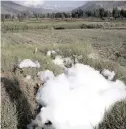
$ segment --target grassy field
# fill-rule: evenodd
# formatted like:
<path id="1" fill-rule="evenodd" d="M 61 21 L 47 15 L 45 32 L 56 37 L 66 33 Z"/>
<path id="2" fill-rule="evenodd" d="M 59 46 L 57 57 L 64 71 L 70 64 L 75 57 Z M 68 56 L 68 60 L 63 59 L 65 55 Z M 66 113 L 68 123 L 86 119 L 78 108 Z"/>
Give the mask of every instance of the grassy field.
<path id="1" fill-rule="evenodd" d="M 117 75 L 116 77 L 122 80 L 126 83 L 126 28 L 126 23 L 122 22 L 100 22 L 76 21 L 60 21 L 62 20 L 50 21 L 47 20 L 43 21 L 34 21 L 29 21 L 21 22 L 13 21 L 15 22 L 7 21 L 3 24 L 2 23 L 1 44 L 2 51 L 1 68 L 2 84 L 1 88 L 2 92 L 2 129 L 25 129 L 27 125 L 34 116 L 36 112 L 35 93 L 36 84 L 38 81 L 36 75 L 37 71 L 48 69 L 52 70 L 56 75 L 62 72 L 64 70 L 57 66 L 52 63 L 51 58 L 46 56 L 46 52 L 49 50 L 60 50 L 58 54 L 63 55 L 66 57 L 76 54 L 77 56 L 82 55 L 83 57 L 80 62 L 87 64 L 97 69 L 101 70 L 105 68 L 115 71 Z M 104 122 L 100 124 L 99 129 L 125 129 L 126 125 L 126 101 L 124 101 L 116 104 L 113 109 L 109 114 L 105 116 Z M 40 61 L 41 67 L 38 69 L 25 69 L 22 75 L 18 70 L 14 75 L 13 71 L 13 67 L 20 61 L 27 58 Z M 28 80 L 25 78 L 27 75 L 31 75 L 32 79 Z M 38 48 L 38 52 L 34 53 L 34 48 Z M 57 30 L 57 27 L 63 27 L 64 29 Z"/>
<path id="2" fill-rule="evenodd" d="M 41 29 L 56 29 L 60 27 L 62 27 L 62 29 L 83 29 L 90 28 L 90 29 L 94 28 L 98 29 L 97 28 L 111 29 L 109 28 L 113 29 L 117 28 L 118 29 L 125 29 L 126 27 L 126 23 L 122 21 L 112 22 L 103 21 L 101 22 L 91 21 L 93 22 L 89 21 L 84 21 L 83 19 L 77 20 L 59 20 L 61 19 L 51 20 L 47 19 L 45 20 L 40 19 L 36 20 L 26 20 L 21 22 L 17 21 L 7 21 L 3 23 L 5 24 L 2 24 L 2 30 L 7 31 L 14 31 L 12 32 L 17 31 L 27 30 L 31 29 L 29 30 L 38 29 L 36 30 Z"/>

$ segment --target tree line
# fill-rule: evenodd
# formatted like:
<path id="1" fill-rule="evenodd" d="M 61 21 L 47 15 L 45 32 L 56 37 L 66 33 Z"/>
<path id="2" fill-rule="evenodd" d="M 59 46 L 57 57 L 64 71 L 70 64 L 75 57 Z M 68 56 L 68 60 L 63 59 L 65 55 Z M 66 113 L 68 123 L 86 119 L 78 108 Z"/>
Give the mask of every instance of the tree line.
<path id="1" fill-rule="evenodd" d="M 33 13 L 33 14 L 29 16 L 28 14 L 24 13 L 20 13 L 15 16 L 16 15 L 2 14 L 1 15 L 1 20 L 4 22 L 5 19 L 11 19 L 13 22 L 13 19 L 17 18 L 19 21 L 23 21 L 23 19 L 27 18 L 25 17 L 29 18 L 30 17 L 38 19 L 39 18 L 63 18 L 61 19 L 68 18 L 79 18 L 90 17 L 94 17 L 101 18 L 101 19 L 105 17 L 112 17 L 116 19 L 119 18 L 126 18 L 126 10 L 121 9 L 120 11 L 117 7 L 115 8 L 114 8 L 110 11 L 111 10 L 106 10 L 103 8 L 96 9 L 92 10 L 85 11 L 81 9 L 80 8 L 74 11 L 66 13 L 66 12 L 49 13 Z"/>
<path id="2" fill-rule="evenodd" d="M 72 17 L 75 18 L 91 17 L 97 17 L 101 18 L 106 17 L 112 17 L 116 19 L 117 18 L 121 18 L 125 17 L 126 19 L 126 10 L 121 9 L 120 11 L 116 6 L 116 8 L 112 8 L 114 9 L 110 11 L 111 10 L 106 10 L 103 8 L 96 9 L 92 10 L 84 11 L 81 9 L 75 10 L 77 11 L 72 12 Z"/>

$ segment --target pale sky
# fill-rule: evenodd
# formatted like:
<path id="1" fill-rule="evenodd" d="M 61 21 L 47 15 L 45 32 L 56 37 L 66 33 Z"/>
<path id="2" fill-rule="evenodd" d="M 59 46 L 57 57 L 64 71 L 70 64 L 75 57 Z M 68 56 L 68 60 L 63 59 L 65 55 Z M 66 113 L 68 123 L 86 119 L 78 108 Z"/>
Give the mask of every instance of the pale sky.
<path id="1" fill-rule="evenodd" d="M 42 0 L 26 0 L 28 1 L 24 1 L 24 4 L 27 6 L 32 6 L 30 5 L 38 6 L 36 5 L 41 5 L 45 2 Z"/>
<path id="2" fill-rule="evenodd" d="M 13 0 L 16 1 L 20 1 L 18 3 L 22 4 L 26 6 L 34 6 L 41 5 L 45 2 L 42 0 L 22 0 L 24 1 L 20 0 Z"/>
<path id="3" fill-rule="evenodd" d="M 43 5 L 44 4 L 44 1 L 85 1 L 85 0 L 12 0 L 12 1 L 16 1 L 16 2 L 18 1 L 18 3 L 25 5 L 25 6 L 38 6 L 38 5 Z M 3 0 L 4 1 L 4 0 Z M 6 1 L 6 0 L 5 1 Z M 11 1 L 11 0 L 10 1 Z"/>
<path id="4" fill-rule="evenodd" d="M 44 3 L 44 1 L 102 1 L 100 0 L 1 0 L 4 1 L 19 1 L 17 2 L 26 6 L 32 6 L 43 5 Z M 112 1 L 110 0 L 102 0 L 105 1 Z M 120 1 L 118 0 L 113 0 L 116 1 Z"/>

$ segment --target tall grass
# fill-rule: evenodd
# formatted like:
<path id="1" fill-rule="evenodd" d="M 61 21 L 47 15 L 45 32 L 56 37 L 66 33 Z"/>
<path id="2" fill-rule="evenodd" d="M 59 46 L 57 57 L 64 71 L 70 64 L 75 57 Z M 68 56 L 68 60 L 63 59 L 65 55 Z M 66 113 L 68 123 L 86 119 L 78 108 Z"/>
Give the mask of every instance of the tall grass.
<path id="1" fill-rule="evenodd" d="M 126 70 L 125 59 L 123 65 L 122 67 L 118 61 L 114 60 L 109 60 L 107 57 L 113 53 L 110 48 L 115 46 L 117 50 L 120 50 L 119 45 L 126 40 L 125 39 L 124 31 L 119 32 L 115 31 L 114 32 L 107 31 L 103 32 L 99 30 L 95 31 L 83 30 L 78 30 L 73 32 L 73 30 L 69 31 L 70 32 L 64 31 L 52 31 L 31 31 L 29 30 L 28 33 L 13 33 L 9 32 L 5 33 L 2 33 L 1 46 L 2 51 L 1 54 L 2 59 L 1 60 L 1 73 L 6 74 L 2 81 L 2 123 L 2 128 L 9 129 L 14 129 L 25 128 L 28 123 L 34 115 L 36 106 L 35 101 L 34 86 L 35 88 L 38 81 L 36 75 L 38 71 L 49 69 L 56 75 L 63 72 L 63 69 L 52 63 L 52 58 L 45 55 L 48 50 L 59 50 L 57 54 L 67 57 L 74 55 L 78 55 L 78 56 L 82 55 L 83 58 L 78 61 L 91 66 L 96 69 L 101 70 L 105 68 L 113 70 L 117 73 L 117 77 L 126 82 Z M 105 122 L 99 125 L 99 129 L 120 129 L 119 124 L 115 125 L 115 122 L 120 122 L 126 124 L 124 120 L 126 115 L 125 114 L 126 104 L 122 102 L 119 106 L 113 108 L 112 114 L 107 115 L 105 118 Z M 40 62 L 41 66 L 39 69 L 32 69 L 28 68 L 24 69 L 24 74 L 21 74 L 19 70 L 14 74 L 12 71 L 15 64 L 18 64 L 21 60 L 28 58 L 34 61 L 37 60 Z M 13 25 L 9 23 L 5 23 L 5 25 L 10 27 L 7 31 L 11 30 L 11 26 L 15 26 L 16 25 L 20 32 L 25 24 L 26 23 L 13 23 Z M 37 26 L 49 26 L 47 27 L 53 26 L 51 22 L 49 25 L 41 23 L 42 24 L 34 23 L 33 27 L 30 23 L 26 25 L 26 29 L 30 29 L 30 27 L 37 28 Z M 109 55 L 103 57 L 96 51 L 102 48 L 108 48 L 102 50 L 107 50 L 102 54 Z M 61 25 L 68 26 L 73 26 L 76 24 L 55 23 L 56 26 L 60 27 Z M 97 59 L 89 58 L 89 57 L 90 54 L 97 55 Z M 25 76 L 31 75 L 32 79 L 28 80 L 25 80 Z M 38 49 L 38 53 L 33 53 L 36 46 Z M 125 58 L 125 51 L 122 51 L 121 55 Z M 78 23 L 75 25 L 79 26 L 84 23 Z M 26 42 L 30 39 L 32 42 L 28 43 Z M 42 38 L 45 36 L 46 37 L 43 41 Z M 62 42 L 58 41 L 59 39 L 64 41 Z M 48 42 L 44 42 L 45 40 L 49 40 Z M 52 39 L 56 36 L 57 39 Z M 117 111 L 119 115 L 115 114 Z M 107 51 L 109 48 L 110 53 Z M 13 28 L 12 31 L 16 31 Z M 81 35 L 82 32 L 85 35 Z M 68 34 L 71 36 L 68 38 Z M 99 37 L 100 34 L 101 40 Z M 115 35 L 115 37 L 111 37 Z M 49 37 L 53 36 L 53 38 Z M 93 42 L 95 45 L 93 46 Z M 27 113 L 26 111 L 30 111 Z M 88 23 L 85 24 L 89 25 Z M 73 33 L 73 35 L 70 34 Z M 26 35 L 27 36 L 21 36 Z M 120 59 L 121 61 L 121 56 Z"/>
<path id="2" fill-rule="evenodd" d="M 68 29 L 79 29 L 94 28 L 101 28 L 103 27 L 102 23 L 98 23 L 94 22 L 95 23 L 81 22 L 83 21 L 79 22 L 81 21 L 77 22 L 63 22 L 65 21 L 57 22 L 52 22 L 54 23 L 48 22 L 49 23 L 43 22 L 45 23 L 41 22 L 29 22 L 31 23 L 27 22 L 17 22 L 13 21 L 15 22 L 8 22 L 2 23 L 2 31 L 6 32 L 7 31 L 18 31 L 27 30 L 42 29 L 53 29 L 51 28 L 55 29 L 59 28 Z"/>
<path id="3" fill-rule="evenodd" d="M 37 60 L 40 62 L 41 66 L 40 70 L 48 69 L 52 70 L 55 74 L 62 72 L 62 69 L 59 67 L 53 64 L 51 60 L 53 60 L 45 55 L 48 50 L 53 50 L 58 51 L 58 54 L 65 57 L 69 57 L 75 55 L 80 56 L 81 54 L 83 58 L 80 60 L 78 60 L 82 63 L 87 64 L 99 70 L 101 70 L 105 68 L 110 70 L 114 70 L 117 74 L 117 77 L 121 78 L 122 80 L 126 81 L 125 75 L 125 71 L 123 71 L 123 67 L 122 67 L 116 62 L 111 61 L 106 59 L 106 60 L 99 57 L 96 59 L 92 59 L 87 56 L 92 53 L 97 53 L 97 52 L 88 41 L 84 43 L 76 43 L 70 44 L 72 43 L 62 44 L 57 44 L 54 46 L 50 44 L 42 44 L 38 45 L 37 43 L 38 51 L 35 55 L 33 52 L 36 47 L 36 45 L 27 44 L 16 44 L 14 45 L 10 43 L 11 44 L 2 45 L 2 70 L 7 71 L 12 71 L 13 68 L 15 64 L 19 63 L 20 60 L 27 59 Z M 27 69 L 25 73 L 30 72 L 28 73 L 32 75 L 35 77 L 38 70 L 35 70 L 27 71 Z"/>
<path id="4" fill-rule="evenodd" d="M 126 28 L 126 24 L 123 22 L 94 22 L 95 21 L 89 22 L 85 20 L 79 20 L 71 21 L 67 20 L 69 21 L 65 20 L 67 21 L 59 20 L 40 20 L 42 19 L 37 20 L 33 19 L 35 20 L 28 19 L 30 20 L 25 20 L 21 22 L 17 21 L 5 21 L 5 22 L 0 25 L 2 25 L 1 27 L 3 32 L 12 31 L 12 32 L 19 31 L 28 30 L 45 29 L 55 29 L 59 28 L 66 29 L 89 29 L 106 28 L 115 28 L 117 29 L 122 28 Z"/>

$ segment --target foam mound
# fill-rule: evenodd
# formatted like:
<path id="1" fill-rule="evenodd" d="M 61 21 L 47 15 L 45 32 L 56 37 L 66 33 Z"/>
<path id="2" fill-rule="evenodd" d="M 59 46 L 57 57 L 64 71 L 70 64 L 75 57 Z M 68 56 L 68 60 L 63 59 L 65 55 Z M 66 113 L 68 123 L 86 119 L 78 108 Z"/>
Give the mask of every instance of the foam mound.
<path id="1" fill-rule="evenodd" d="M 119 101 L 123 99 L 126 99 L 126 86 L 123 82 L 119 80 L 113 81 L 108 80 L 101 75 L 100 72 L 91 67 L 87 65 L 79 64 L 80 63 L 76 64 L 70 68 L 66 68 L 64 72 L 53 79 L 48 80 L 38 91 L 36 98 L 38 103 L 43 106 L 39 114 L 37 115 L 35 120 L 28 126 L 29 128 L 35 124 L 39 127 L 43 127 L 47 124 L 45 123 L 51 122 L 51 126 L 56 129 L 92 129 L 95 127 L 97 127 L 100 122 L 102 122 L 105 112 L 106 111 L 110 109 L 112 105 Z"/>

